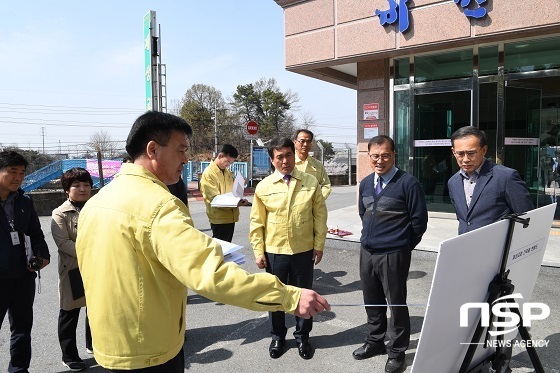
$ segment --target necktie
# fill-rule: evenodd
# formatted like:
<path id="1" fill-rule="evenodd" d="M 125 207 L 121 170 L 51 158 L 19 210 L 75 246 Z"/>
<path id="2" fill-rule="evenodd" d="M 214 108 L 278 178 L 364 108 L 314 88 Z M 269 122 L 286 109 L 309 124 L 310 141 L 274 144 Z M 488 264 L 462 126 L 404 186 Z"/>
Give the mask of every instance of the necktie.
<path id="1" fill-rule="evenodd" d="M 283 177 L 284 181 L 285 179 L 286 185 L 289 185 L 292 175 L 288 174 L 286 175 L 284 175 Z"/>
<path id="2" fill-rule="evenodd" d="M 377 197 L 382 191 L 383 190 L 382 185 L 382 178 L 380 177 L 378 177 L 378 180 L 375 189 L 375 196 Z"/>

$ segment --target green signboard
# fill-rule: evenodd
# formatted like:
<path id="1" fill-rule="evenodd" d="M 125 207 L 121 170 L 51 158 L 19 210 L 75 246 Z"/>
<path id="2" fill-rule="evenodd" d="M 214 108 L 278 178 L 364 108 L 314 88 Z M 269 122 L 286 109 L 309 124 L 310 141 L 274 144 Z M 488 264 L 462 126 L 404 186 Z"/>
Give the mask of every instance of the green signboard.
<path id="1" fill-rule="evenodd" d="M 144 44 L 145 50 L 144 54 L 145 58 L 145 78 L 146 106 L 146 110 L 152 110 L 152 99 L 153 95 L 152 88 L 152 31 L 153 27 L 152 23 L 152 19 L 155 18 L 155 11 L 149 11 L 144 17 Z"/>

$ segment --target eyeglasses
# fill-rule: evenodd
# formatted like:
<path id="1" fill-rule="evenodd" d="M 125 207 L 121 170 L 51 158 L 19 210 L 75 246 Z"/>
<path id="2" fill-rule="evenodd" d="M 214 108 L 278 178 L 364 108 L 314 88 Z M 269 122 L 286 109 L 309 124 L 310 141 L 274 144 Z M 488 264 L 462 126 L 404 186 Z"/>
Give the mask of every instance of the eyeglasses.
<path id="1" fill-rule="evenodd" d="M 477 149 L 479 150 L 460 151 L 457 151 L 453 150 L 453 154 L 458 158 L 463 158 L 466 156 L 469 158 L 471 158 L 478 154 L 478 152 L 482 149 Z"/>
<path id="2" fill-rule="evenodd" d="M 370 159 L 374 161 L 378 161 L 380 158 L 384 161 L 389 161 L 387 160 L 391 159 L 392 156 L 393 155 L 385 153 L 387 154 L 369 154 Z"/>
<path id="3" fill-rule="evenodd" d="M 305 144 L 306 143 L 311 144 L 313 140 L 310 140 L 300 139 L 295 141 L 297 141 L 297 142 L 301 144 Z"/>

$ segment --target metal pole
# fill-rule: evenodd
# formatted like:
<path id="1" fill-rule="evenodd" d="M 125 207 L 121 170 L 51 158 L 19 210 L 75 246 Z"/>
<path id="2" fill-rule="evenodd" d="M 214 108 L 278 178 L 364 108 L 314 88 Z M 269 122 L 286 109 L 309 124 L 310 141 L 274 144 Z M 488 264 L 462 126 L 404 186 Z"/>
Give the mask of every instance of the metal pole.
<path id="1" fill-rule="evenodd" d="M 249 186 L 252 187 L 253 175 L 253 141 L 254 140 L 250 139 L 250 158 L 248 174 L 249 174 Z"/>
<path id="2" fill-rule="evenodd" d="M 347 148 L 348 160 L 348 185 L 352 185 L 352 149 L 349 145 L 345 143 L 345 147 Z"/>
<path id="3" fill-rule="evenodd" d="M 348 147 L 348 185 L 351 186 L 352 184 L 352 167 L 351 169 L 352 164 L 352 160 L 351 155 L 352 157 L 352 151 L 350 147 Z"/>
<path id="4" fill-rule="evenodd" d="M 102 162 L 101 151 L 99 150 L 97 151 L 98 165 L 98 169 L 100 181 L 100 183 L 99 185 L 101 189 L 104 185 L 103 170 L 102 166 Z"/>

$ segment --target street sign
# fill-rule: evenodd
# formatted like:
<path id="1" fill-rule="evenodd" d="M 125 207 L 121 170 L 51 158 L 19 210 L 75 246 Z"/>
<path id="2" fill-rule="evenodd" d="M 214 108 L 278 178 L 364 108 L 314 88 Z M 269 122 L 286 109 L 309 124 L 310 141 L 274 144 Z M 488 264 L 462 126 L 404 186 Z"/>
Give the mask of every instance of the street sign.
<path id="1" fill-rule="evenodd" d="M 246 127 L 249 134 L 254 135 L 258 132 L 258 123 L 254 121 L 249 121 Z"/>

